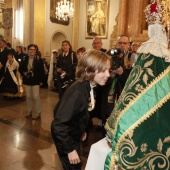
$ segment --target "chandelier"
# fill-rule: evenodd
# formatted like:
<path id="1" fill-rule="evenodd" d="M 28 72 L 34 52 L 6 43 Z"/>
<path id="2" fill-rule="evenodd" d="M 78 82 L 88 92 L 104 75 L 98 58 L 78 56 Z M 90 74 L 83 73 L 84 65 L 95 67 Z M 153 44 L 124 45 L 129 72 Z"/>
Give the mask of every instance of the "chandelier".
<path id="1" fill-rule="evenodd" d="M 56 13 L 56 17 L 58 20 L 62 20 L 66 21 L 69 19 L 67 18 L 72 18 L 74 15 L 73 3 L 68 2 L 70 1 L 65 0 L 63 1 L 58 2 L 58 6 L 56 7 L 56 11 L 55 15 Z"/>

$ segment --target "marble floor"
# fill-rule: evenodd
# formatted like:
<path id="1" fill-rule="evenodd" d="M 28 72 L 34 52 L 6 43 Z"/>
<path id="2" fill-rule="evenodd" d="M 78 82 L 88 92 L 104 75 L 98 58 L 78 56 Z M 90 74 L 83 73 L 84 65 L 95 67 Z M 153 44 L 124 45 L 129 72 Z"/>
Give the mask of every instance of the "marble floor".
<path id="1" fill-rule="evenodd" d="M 56 92 L 41 88 L 40 92 L 41 96 L 42 110 L 42 116 L 40 120 L 33 120 L 25 118 L 26 110 L 26 106 L 25 97 L 19 98 L 7 98 L 0 96 L 0 170 L 58 170 L 62 170 L 62 167 L 52 140 L 50 132 L 50 127 L 53 117 L 53 109 L 58 100 L 58 95 Z M 100 128 L 95 125 L 96 120 L 93 118 L 94 124 L 90 129 L 89 142 L 89 147 L 82 147 L 82 155 L 83 169 L 85 167 L 89 152 L 91 144 L 92 144 L 98 141 L 102 138 L 102 133 Z"/>

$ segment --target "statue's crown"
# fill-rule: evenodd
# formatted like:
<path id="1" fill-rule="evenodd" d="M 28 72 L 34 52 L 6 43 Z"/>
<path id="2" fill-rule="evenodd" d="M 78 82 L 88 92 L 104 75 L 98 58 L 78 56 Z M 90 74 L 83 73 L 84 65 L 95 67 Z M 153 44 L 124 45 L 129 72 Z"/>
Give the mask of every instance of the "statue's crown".
<path id="1" fill-rule="evenodd" d="M 153 2 L 155 3 L 150 4 L 146 7 L 144 11 L 145 13 L 146 21 L 149 23 L 147 24 L 162 23 L 162 19 L 161 10 L 162 10 L 160 5 L 157 4 L 157 2 Z"/>
<path id="2" fill-rule="evenodd" d="M 169 29 L 170 27 L 170 0 L 153 0 L 152 3 L 147 6 L 144 11 L 145 12 L 146 20 L 150 26 L 150 24 L 154 24 L 157 23 L 162 24 L 164 29 L 167 28 Z"/>

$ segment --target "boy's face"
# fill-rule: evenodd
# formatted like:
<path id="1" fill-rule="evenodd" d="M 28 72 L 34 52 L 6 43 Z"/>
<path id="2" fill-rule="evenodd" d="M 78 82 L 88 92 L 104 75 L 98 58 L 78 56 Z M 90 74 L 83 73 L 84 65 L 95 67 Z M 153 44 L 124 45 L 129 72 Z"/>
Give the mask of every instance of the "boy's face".
<path id="1" fill-rule="evenodd" d="M 105 70 L 101 72 L 97 72 L 94 78 L 93 84 L 95 85 L 96 84 L 100 84 L 98 85 L 104 86 L 105 85 L 107 81 L 110 76 L 110 60 L 108 60 L 106 65 L 106 69 Z"/>

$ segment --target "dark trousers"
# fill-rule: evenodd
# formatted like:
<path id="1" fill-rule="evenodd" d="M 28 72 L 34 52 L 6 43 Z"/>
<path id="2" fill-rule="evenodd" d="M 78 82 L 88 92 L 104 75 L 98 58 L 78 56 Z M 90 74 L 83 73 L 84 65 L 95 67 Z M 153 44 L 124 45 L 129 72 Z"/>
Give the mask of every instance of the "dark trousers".
<path id="1" fill-rule="evenodd" d="M 81 170 L 82 164 L 82 162 L 79 162 L 81 163 L 75 165 L 71 164 L 70 163 L 68 158 L 68 154 L 67 154 L 63 151 L 61 145 L 62 147 L 62 144 L 57 142 L 56 139 L 55 135 L 54 134 L 53 130 L 51 130 L 52 137 L 57 150 L 58 154 L 59 157 L 61 162 L 64 169 L 65 170 Z M 77 143 L 77 145 L 75 149 L 77 152 L 80 158 L 81 152 L 80 147 L 80 143 Z"/>
<path id="2" fill-rule="evenodd" d="M 59 98 L 61 98 L 64 92 L 64 89 L 61 87 L 63 87 L 63 83 L 60 81 L 58 81 L 57 83 L 58 95 L 59 93 Z"/>

